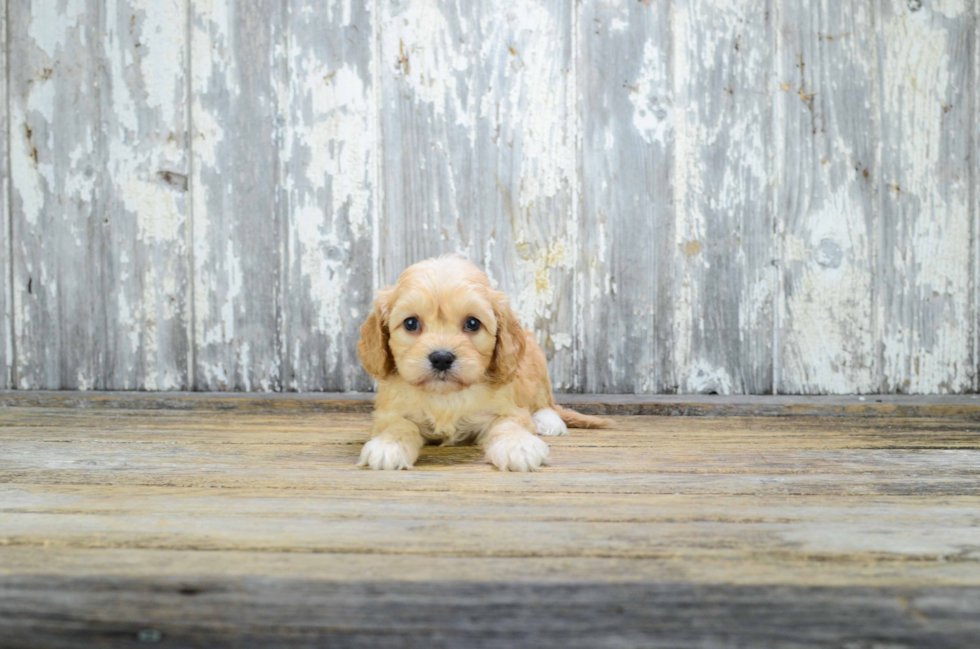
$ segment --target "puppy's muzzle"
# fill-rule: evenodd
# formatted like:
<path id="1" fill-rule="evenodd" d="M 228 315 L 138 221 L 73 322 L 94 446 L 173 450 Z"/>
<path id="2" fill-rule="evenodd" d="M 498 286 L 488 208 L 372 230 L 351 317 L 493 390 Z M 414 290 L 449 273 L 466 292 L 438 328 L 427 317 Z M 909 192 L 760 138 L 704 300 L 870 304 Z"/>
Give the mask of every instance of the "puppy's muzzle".
<path id="1" fill-rule="evenodd" d="M 457 357 L 451 352 L 443 350 L 438 350 L 433 352 L 429 356 L 429 360 L 433 369 L 439 372 L 445 372 L 451 368 Z"/>

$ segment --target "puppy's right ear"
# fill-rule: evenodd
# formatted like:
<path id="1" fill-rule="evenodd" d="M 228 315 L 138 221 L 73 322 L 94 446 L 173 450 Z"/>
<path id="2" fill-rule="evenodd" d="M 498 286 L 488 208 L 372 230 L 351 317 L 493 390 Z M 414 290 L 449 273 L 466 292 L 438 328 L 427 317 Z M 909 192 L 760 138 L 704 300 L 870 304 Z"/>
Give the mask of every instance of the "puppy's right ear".
<path id="1" fill-rule="evenodd" d="M 366 371 L 377 379 L 385 379 L 395 371 L 395 363 L 388 344 L 389 337 L 388 318 L 392 288 L 380 289 L 374 302 L 372 311 L 360 329 L 360 338 L 357 348 L 359 357 Z"/>

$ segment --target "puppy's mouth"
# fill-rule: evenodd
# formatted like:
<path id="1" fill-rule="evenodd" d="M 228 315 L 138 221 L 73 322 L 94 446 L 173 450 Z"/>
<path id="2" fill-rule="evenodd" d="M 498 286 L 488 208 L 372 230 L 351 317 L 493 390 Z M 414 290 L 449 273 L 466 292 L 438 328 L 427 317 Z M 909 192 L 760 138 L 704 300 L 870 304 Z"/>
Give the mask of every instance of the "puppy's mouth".
<path id="1" fill-rule="evenodd" d="M 450 369 L 445 371 L 432 371 L 416 385 L 419 387 L 426 388 L 433 388 L 438 390 L 457 389 L 467 388 L 467 384 L 459 378 L 457 374 Z"/>

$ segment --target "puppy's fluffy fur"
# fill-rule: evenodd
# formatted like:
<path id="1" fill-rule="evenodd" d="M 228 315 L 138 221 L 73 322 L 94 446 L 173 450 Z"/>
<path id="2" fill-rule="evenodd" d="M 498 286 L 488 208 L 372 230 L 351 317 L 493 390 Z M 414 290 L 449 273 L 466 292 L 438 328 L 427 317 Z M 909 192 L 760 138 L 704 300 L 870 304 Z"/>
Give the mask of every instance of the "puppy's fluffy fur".
<path id="1" fill-rule="evenodd" d="M 366 370 L 378 380 L 372 438 L 362 449 L 359 465 L 375 469 L 406 469 L 413 466 L 424 443 L 451 445 L 472 441 L 483 446 L 488 461 L 503 471 L 536 471 L 548 462 L 549 446 L 536 435 L 565 435 L 568 427 L 599 428 L 608 422 L 559 407 L 554 402 L 544 354 L 531 333 L 522 327 L 503 293 L 492 288 L 486 274 L 459 256 L 445 256 L 416 263 L 404 271 L 394 286 L 379 291 L 371 313 L 363 325 L 357 351 Z M 433 352 L 441 353 L 444 366 L 449 353 L 455 358 L 447 369 L 432 359 Z"/>

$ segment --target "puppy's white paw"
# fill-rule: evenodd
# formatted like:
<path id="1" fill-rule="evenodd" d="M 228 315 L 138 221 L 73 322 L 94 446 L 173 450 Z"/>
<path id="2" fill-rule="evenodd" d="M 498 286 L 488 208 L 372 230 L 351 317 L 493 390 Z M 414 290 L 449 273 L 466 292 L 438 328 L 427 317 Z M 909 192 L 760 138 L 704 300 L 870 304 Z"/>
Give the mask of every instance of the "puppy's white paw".
<path id="1" fill-rule="evenodd" d="M 418 451 L 415 446 L 403 440 L 383 434 L 368 441 L 363 448 L 357 466 L 366 467 L 375 470 L 396 470 L 412 468 L 418 456 Z"/>
<path id="2" fill-rule="evenodd" d="M 545 436 L 551 436 L 568 435 L 568 430 L 566 425 L 556 411 L 550 408 L 546 408 L 535 412 L 532 418 L 534 422 L 538 435 Z"/>
<path id="3" fill-rule="evenodd" d="M 540 470 L 548 461 L 550 454 L 549 446 L 543 441 L 525 430 L 522 434 L 508 434 L 493 441 L 486 449 L 487 460 L 502 471 L 514 471 L 523 472 Z"/>

